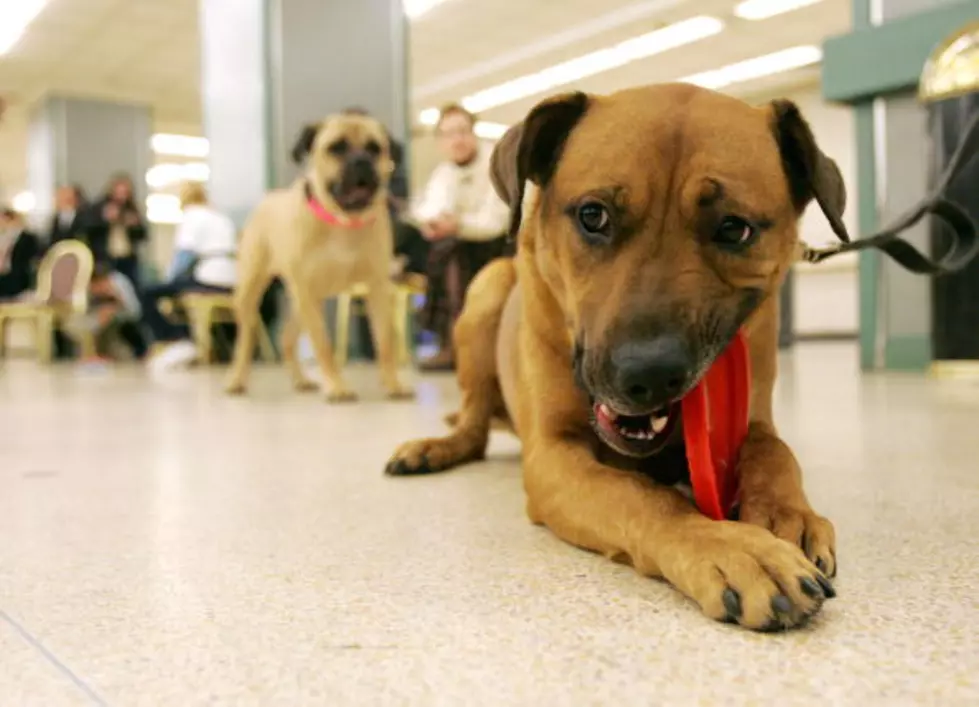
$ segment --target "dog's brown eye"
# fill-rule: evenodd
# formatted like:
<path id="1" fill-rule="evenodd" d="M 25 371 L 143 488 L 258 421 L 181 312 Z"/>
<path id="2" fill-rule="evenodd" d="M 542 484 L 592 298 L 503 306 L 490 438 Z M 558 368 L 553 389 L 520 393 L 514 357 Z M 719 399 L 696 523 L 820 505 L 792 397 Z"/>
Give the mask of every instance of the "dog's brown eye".
<path id="1" fill-rule="evenodd" d="M 330 144 L 328 150 L 332 155 L 341 156 L 348 152 L 349 148 L 349 143 L 344 138 Z"/>
<path id="2" fill-rule="evenodd" d="M 758 230 L 755 226 L 741 218 L 728 216 L 723 219 L 715 232 L 713 240 L 719 245 L 729 248 L 743 248 L 752 244 L 757 236 Z"/>
<path id="3" fill-rule="evenodd" d="M 586 236 L 599 237 L 606 237 L 610 226 L 611 220 L 609 213 L 606 207 L 599 203 L 595 202 L 587 202 L 578 207 L 577 218 L 580 228 Z"/>
<path id="4" fill-rule="evenodd" d="M 376 157 L 380 155 L 381 151 L 381 147 L 379 143 L 373 140 L 369 140 L 365 146 L 365 151 L 372 156 Z"/>

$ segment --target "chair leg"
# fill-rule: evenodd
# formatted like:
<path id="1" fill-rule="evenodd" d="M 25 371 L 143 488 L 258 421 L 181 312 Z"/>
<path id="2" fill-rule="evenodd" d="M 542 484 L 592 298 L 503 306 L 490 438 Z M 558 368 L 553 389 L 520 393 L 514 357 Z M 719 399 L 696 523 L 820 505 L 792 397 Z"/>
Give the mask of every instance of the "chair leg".
<path id="1" fill-rule="evenodd" d="M 0 359 L 5 358 L 6 354 L 6 339 L 8 318 L 0 315 Z"/>
<path id="2" fill-rule="evenodd" d="M 277 359 L 276 351 L 268 330 L 264 323 L 259 321 L 257 326 L 258 342 L 261 358 L 268 363 L 274 363 Z"/>
<path id="3" fill-rule="evenodd" d="M 38 353 L 38 357 L 41 362 L 48 364 L 53 360 L 53 341 L 54 319 L 53 315 L 49 312 L 43 312 L 38 314 L 35 318 L 36 348 Z"/>
<path id="4" fill-rule="evenodd" d="M 204 305 L 198 313 L 196 318 L 199 322 L 200 330 L 195 338 L 199 340 L 197 342 L 199 362 L 204 365 L 209 365 L 212 363 L 213 349 L 213 341 L 211 332 L 214 315 L 214 307 Z"/>
<path id="5" fill-rule="evenodd" d="M 344 293 L 337 296 L 336 321 L 336 332 L 335 357 L 336 365 L 339 369 L 347 363 L 349 344 L 349 331 L 352 300 L 351 294 Z"/>
<path id="6" fill-rule="evenodd" d="M 395 343 L 399 365 L 407 365 L 410 361 L 410 344 L 409 340 L 410 332 L 408 325 L 408 305 L 410 293 L 406 288 L 397 287 L 394 293 L 393 324 L 395 331 Z"/>

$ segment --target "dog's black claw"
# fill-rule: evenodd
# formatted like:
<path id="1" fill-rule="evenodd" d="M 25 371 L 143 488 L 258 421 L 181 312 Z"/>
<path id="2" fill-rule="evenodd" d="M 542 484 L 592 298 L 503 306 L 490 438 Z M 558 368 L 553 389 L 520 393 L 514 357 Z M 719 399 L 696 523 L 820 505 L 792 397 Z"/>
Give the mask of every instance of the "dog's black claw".
<path id="1" fill-rule="evenodd" d="M 760 632 L 767 633 L 774 633 L 783 632 L 787 630 L 786 624 L 776 618 L 771 618 L 764 626 L 759 629 Z"/>
<path id="2" fill-rule="evenodd" d="M 825 597 L 825 593 L 818 582 L 808 577 L 802 577 L 800 580 L 800 586 L 803 592 L 808 596 L 812 598 L 821 598 Z"/>
<path id="3" fill-rule="evenodd" d="M 781 595 L 776 595 L 771 602 L 771 606 L 776 615 L 781 614 L 789 614 L 792 610 L 792 602 L 787 596 Z"/>
<path id="4" fill-rule="evenodd" d="M 727 617 L 730 622 L 735 622 L 742 614 L 742 610 L 739 593 L 731 588 L 726 588 L 722 595 L 722 601 L 727 612 Z"/>
<path id="5" fill-rule="evenodd" d="M 817 575 L 817 580 L 824 594 L 828 598 L 833 598 L 837 596 L 835 589 L 829 579 L 821 575 Z"/>
<path id="6" fill-rule="evenodd" d="M 412 466 L 402 459 L 393 460 L 386 465 L 385 470 L 385 474 L 391 476 L 405 476 L 431 474 L 435 471 L 428 462 L 427 458 L 423 457 L 420 463 L 416 466 Z"/>
<path id="7" fill-rule="evenodd" d="M 820 571 L 825 574 L 827 573 L 827 564 L 825 560 L 821 557 L 817 557 L 815 564 Z"/>

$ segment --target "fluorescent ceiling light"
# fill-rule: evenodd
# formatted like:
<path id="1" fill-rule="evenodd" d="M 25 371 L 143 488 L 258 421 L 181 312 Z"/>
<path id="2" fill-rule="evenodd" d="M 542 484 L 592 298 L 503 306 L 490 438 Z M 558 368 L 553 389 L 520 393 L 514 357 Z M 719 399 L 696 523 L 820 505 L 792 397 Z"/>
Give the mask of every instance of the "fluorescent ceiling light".
<path id="1" fill-rule="evenodd" d="M 488 140 L 498 140 L 504 135 L 510 126 L 505 124 L 480 121 L 475 124 L 474 129 L 475 134 L 480 138 Z"/>
<path id="2" fill-rule="evenodd" d="M 409 19 L 417 19 L 428 12 L 433 8 L 447 0 L 403 0 L 403 6 L 405 14 Z"/>
<path id="3" fill-rule="evenodd" d="M 12 208 L 16 211 L 22 214 L 27 214 L 34 210 L 36 203 L 35 195 L 29 191 L 24 191 L 15 195 L 12 200 Z"/>
<path id="4" fill-rule="evenodd" d="M 151 194 L 146 199 L 147 218 L 151 223 L 174 224 L 181 222 L 182 214 L 179 197 L 166 194 Z"/>
<path id="5" fill-rule="evenodd" d="M 47 4 L 47 0 L 4 0 L 0 7 L 0 55 L 4 54 L 12 49 L 21 38 L 30 24 Z"/>
<path id="6" fill-rule="evenodd" d="M 792 11 L 815 4 L 822 0 L 745 0 L 734 7 L 734 13 L 737 17 L 748 20 L 760 20 Z"/>
<path id="7" fill-rule="evenodd" d="M 440 110 L 437 108 L 429 108 L 422 111 L 419 115 L 419 120 L 421 124 L 431 126 L 436 125 L 440 116 Z"/>
<path id="8" fill-rule="evenodd" d="M 160 189 L 186 181 L 206 182 L 209 178 L 210 174 L 209 166 L 202 162 L 180 164 L 174 163 L 163 163 L 155 165 L 146 172 L 146 182 L 151 188 Z"/>
<path id="9" fill-rule="evenodd" d="M 718 89 L 736 83 L 747 81 L 781 73 L 819 63 L 823 57 L 820 47 L 804 45 L 795 47 L 733 64 L 680 79 L 681 82 L 689 83 L 712 89 Z"/>
<path id="10" fill-rule="evenodd" d="M 151 148 L 155 153 L 177 156 L 199 158 L 206 157 L 209 152 L 209 143 L 207 138 L 161 133 L 151 136 Z"/>
<path id="11" fill-rule="evenodd" d="M 622 42 L 611 47 L 593 52 L 532 74 L 523 76 L 465 97 L 461 102 L 469 111 L 478 112 L 548 91 L 556 87 L 575 82 L 611 69 L 704 39 L 719 33 L 725 28 L 723 22 L 717 18 L 706 16 L 697 16 Z M 428 109 L 422 113 L 423 122 L 432 109 Z"/>

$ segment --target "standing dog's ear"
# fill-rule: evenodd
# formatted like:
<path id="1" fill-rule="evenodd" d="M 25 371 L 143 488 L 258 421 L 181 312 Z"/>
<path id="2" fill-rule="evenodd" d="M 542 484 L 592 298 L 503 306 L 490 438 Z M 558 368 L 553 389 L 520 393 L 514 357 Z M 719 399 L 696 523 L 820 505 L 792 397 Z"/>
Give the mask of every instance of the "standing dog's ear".
<path id="1" fill-rule="evenodd" d="M 820 150 L 809 126 L 794 103 L 785 99 L 772 101 L 771 106 L 774 122 L 773 127 L 796 211 L 801 214 L 812 199 L 815 199 L 830 224 L 833 231 L 841 241 L 850 242 L 850 237 L 842 219 L 846 204 L 846 194 L 845 185 L 837 164 Z"/>
<path id="2" fill-rule="evenodd" d="M 563 147 L 570 132 L 587 110 L 589 97 L 580 91 L 561 95 L 545 100 L 533 108 L 524 121 L 511 127 L 495 147 L 491 162 L 491 178 L 496 192 L 511 209 L 510 236 L 515 238 L 521 222 L 525 181 L 530 180 L 539 187 L 544 187 L 553 175 Z"/>
<path id="3" fill-rule="evenodd" d="M 291 153 L 292 158 L 295 164 L 300 165 L 310 152 L 316 135 L 321 127 L 321 123 L 312 123 L 304 126 L 293 147 Z"/>

